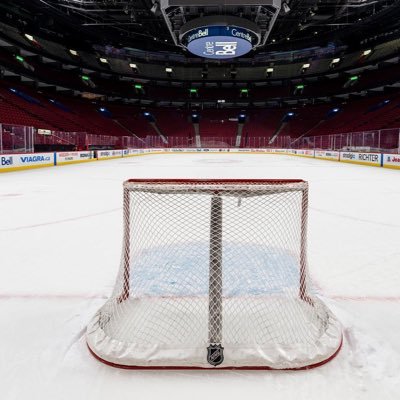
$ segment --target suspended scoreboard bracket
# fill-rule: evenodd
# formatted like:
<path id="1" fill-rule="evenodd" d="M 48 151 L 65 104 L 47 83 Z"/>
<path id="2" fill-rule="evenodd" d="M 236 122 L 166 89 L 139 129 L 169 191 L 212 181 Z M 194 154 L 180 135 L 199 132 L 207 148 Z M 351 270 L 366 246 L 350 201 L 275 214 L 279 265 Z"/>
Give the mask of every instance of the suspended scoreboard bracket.
<path id="1" fill-rule="evenodd" d="M 229 59 L 242 56 L 265 44 L 281 8 L 281 0 L 244 0 L 232 0 L 160 0 L 160 7 L 175 44 L 184 48 L 198 56 L 213 59 Z"/>

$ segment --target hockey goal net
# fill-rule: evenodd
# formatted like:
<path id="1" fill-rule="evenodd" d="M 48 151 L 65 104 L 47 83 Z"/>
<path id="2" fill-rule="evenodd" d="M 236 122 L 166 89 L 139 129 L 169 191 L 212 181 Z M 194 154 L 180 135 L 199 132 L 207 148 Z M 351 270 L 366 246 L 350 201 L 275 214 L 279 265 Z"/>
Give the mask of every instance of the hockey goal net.
<path id="1" fill-rule="evenodd" d="M 126 367 L 238 368 L 295 369 L 318 365 L 332 358 L 340 348 L 342 336 L 340 324 L 320 299 L 313 294 L 308 277 L 306 255 L 308 183 L 300 180 L 130 180 L 124 183 L 124 230 L 122 262 L 112 296 L 97 313 L 88 326 L 87 337 L 88 346 L 96 357 L 109 364 Z"/>

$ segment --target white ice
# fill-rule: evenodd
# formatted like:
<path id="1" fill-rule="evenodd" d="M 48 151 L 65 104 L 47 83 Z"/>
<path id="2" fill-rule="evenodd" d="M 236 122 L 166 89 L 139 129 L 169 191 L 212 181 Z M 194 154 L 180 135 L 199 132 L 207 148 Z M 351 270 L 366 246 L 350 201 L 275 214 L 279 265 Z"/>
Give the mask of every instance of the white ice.
<path id="1" fill-rule="evenodd" d="M 400 171 L 278 155 L 220 154 L 155 155 L 4 174 L 0 176 L 0 400 L 96 400 L 121 398 L 142 400 L 153 399 L 297 399 L 395 400 L 400 398 Z M 300 178 L 310 181 L 309 259 L 311 275 L 320 294 L 344 325 L 344 346 L 336 358 L 322 367 L 307 371 L 287 372 L 253 371 L 135 371 L 115 369 L 101 364 L 88 353 L 84 336 L 86 324 L 111 292 L 118 269 L 122 236 L 122 181 L 132 177 L 183 178 Z"/>

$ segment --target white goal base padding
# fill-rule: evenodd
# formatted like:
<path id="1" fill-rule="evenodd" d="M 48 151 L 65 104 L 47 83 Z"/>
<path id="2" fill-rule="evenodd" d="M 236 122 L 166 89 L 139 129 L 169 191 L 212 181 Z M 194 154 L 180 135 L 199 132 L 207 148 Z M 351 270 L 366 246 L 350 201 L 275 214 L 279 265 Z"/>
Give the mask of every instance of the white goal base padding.
<path id="1" fill-rule="evenodd" d="M 174 298 L 168 299 L 155 297 L 144 299 L 132 299 L 124 302 L 119 313 L 113 315 L 106 325 L 102 323 L 102 318 L 109 319 L 100 311 L 91 322 L 88 328 L 88 346 L 103 361 L 120 366 L 145 367 L 173 367 L 178 366 L 210 368 L 207 358 L 207 340 L 208 300 L 204 298 L 194 299 Z M 331 313 L 325 310 L 328 323 L 322 332 L 318 332 L 310 322 L 304 325 L 307 316 L 315 312 L 310 305 L 296 298 L 299 314 L 293 315 L 290 321 L 281 319 L 280 314 L 285 311 L 286 298 L 275 297 L 271 300 L 277 305 L 274 313 L 270 308 L 268 314 L 263 314 L 265 298 L 251 302 L 251 307 L 243 306 L 245 299 L 239 298 L 224 299 L 223 304 L 224 309 L 241 311 L 233 314 L 228 312 L 224 314 L 223 336 L 236 326 L 236 343 L 224 342 L 224 364 L 215 368 L 263 367 L 273 369 L 296 369 L 323 363 L 335 355 L 341 345 L 341 326 Z M 300 325 L 309 330 L 314 330 L 315 340 L 310 343 L 301 342 L 302 334 L 297 329 Z M 266 336 L 271 336 L 270 332 L 276 332 L 278 325 L 281 332 L 287 332 L 291 342 L 285 342 L 283 338 L 272 338 L 270 343 L 263 343 Z M 137 337 L 130 337 L 130 326 L 141 326 L 148 336 L 144 337 L 137 330 Z M 143 318 L 149 308 L 153 315 Z M 297 334 L 299 342 L 293 344 L 293 337 Z M 293 308 L 293 301 L 289 301 L 287 308 Z M 152 333 L 157 337 L 157 344 L 152 339 Z M 237 325 L 238 319 L 243 321 L 239 329 Z M 190 343 L 198 343 L 199 347 L 192 347 Z M 166 334 L 160 340 L 160 331 Z M 156 332 L 152 332 L 152 326 L 158 328 Z M 248 337 L 253 338 L 253 343 L 249 343 Z M 162 321 L 169 321 L 164 327 Z M 170 321 L 177 321 L 172 326 Z M 199 325 L 204 328 L 198 330 Z"/>

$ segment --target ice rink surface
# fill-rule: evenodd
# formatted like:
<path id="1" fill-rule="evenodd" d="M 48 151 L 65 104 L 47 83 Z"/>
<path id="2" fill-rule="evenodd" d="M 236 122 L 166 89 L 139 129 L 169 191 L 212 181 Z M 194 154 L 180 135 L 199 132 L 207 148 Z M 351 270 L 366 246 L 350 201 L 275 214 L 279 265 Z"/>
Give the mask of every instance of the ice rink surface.
<path id="1" fill-rule="evenodd" d="M 270 399 L 320 399 L 373 400 L 400 399 L 400 172 L 391 170 L 279 155 L 221 154 L 202 154 L 155 155 L 5 174 L 0 175 L 0 400 L 97 400 L 118 398 L 143 400 L 150 399 Z M 119 265 L 122 236 L 122 181 L 134 178 L 301 178 L 310 182 L 309 257 L 310 272 L 318 293 L 344 325 L 344 345 L 338 356 L 328 364 L 314 370 L 287 372 L 251 371 L 134 371 L 115 369 L 99 363 L 89 354 L 85 344 L 85 328 L 91 317 L 111 293 Z"/>

